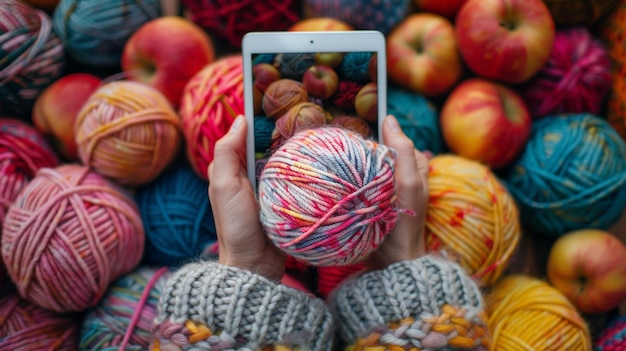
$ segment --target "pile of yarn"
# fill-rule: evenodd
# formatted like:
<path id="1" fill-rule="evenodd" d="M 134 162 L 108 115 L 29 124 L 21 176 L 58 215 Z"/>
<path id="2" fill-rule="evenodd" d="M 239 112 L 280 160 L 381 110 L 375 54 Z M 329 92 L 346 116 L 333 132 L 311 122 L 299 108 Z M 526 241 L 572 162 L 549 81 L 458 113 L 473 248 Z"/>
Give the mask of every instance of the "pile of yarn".
<path id="1" fill-rule="evenodd" d="M 129 81 L 118 81 L 105 84 L 90 96 L 79 113 L 75 124 L 76 140 L 80 159 L 84 164 L 121 185 L 136 186 L 145 184 L 157 178 L 177 155 L 182 141 L 181 124 L 178 116 L 164 95 L 154 88 L 141 83 Z"/>
<path id="2" fill-rule="evenodd" d="M 626 349 L 626 315 L 619 316 L 612 319 L 605 328 L 597 337 L 594 342 L 594 350 L 599 351 L 616 351 Z"/>
<path id="3" fill-rule="evenodd" d="M 332 126 L 299 131 L 270 156 L 260 176 L 259 189 L 260 218 L 265 231 L 273 243 L 282 251 L 298 260 L 317 266 L 342 265 L 354 263 L 363 259 L 379 246 L 394 226 L 398 215 L 396 190 L 393 175 L 396 151 L 366 139 L 356 133 Z"/>
<path id="4" fill-rule="evenodd" d="M 509 190 L 519 205 L 522 223 L 535 233 L 552 236 L 559 236 L 572 230 L 588 228 L 607 229 L 619 219 L 623 212 L 626 201 L 626 143 L 604 119 L 591 114 L 551 115 L 535 122 L 525 151 L 503 176 Z"/>
<path id="5" fill-rule="evenodd" d="M 207 172 L 209 164 L 213 161 L 215 143 L 226 133 L 237 115 L 244 113 L 243 78 L 242 55 L 234 55 L 221 58 L 207 66 L 190 80 L 185 89 L 181 100 L 180 117 L 182 119 L 184 136 L 186 141 L 187 155 L 196 173 L 202 178 L 208 180 Z"/>
<path id="6" fill-rule="evenodd" d="M 134 269 L 139 264 L 144 248 L 144 232 L 138 210 L 128 194 L 100 175 L 83 166 L 69 164 L 53 168 L 42 168 L 19 195 L 6 214 L 1 241 L 2 256 L 8 272 L 22 297 L 44 308 L 58 312 L 82 311 L 97 304 L 111 282 Z"/>
<path id="7" fill-rule="evenodd" d="M 82 64 L 98 68 L 109 67 L 115 67 L 119 65 L 124 47 L 129 37 L 146 22 L 161 16 L 161 0 L 110 0 L 106 1 L 96 0 L 61 0 L 55 9 L 54 16 L 54 29 L 61 39 L 68 54 L 76 61 Z"/>
<path id="8" fill-rule="evenodd" d="M 155 268 L 143 266 L 119 279 L 111 284 L 106 294 L 97 306 L 88 310 L 82 323 L 79 348 L 83 350 L 129 350 L 136 351 L 148 349 L 151 339 L 151 333 L 154 320 L 157 314 L 158 301 L 164 288 L 170 272 L 165 268 Z"/>
<path id="9" fill-rule="evenodd" d="M 506 269 L 514 254 L 520 241 L 521 233 L 518 210 L 512 197 L 505 187 L 490 169 L 483 164 L 454 155 L 438 155 L 429 162 L 429 196 L 426 223 L 426 247 L 432 251 L 445 250 L 452 258 L 457 260 L 468 272 L 485 285 L 490 285 L 496 282 Z"/>
<path id="10" fill-rule="evenodd" d="M 65 54 L 61 41 L 52 28 L 52 21 L 47 14 L 30 6 L 19 0 L 0 0 L 0 58 L 0 111 L 4 108 L 9 112 L 18 116 L 29 117 L 30 111 L 38 94 L 47 86 L 62 75 L 65 67 Z"/>
<path id="11" fill-rule="evenodd" d="M 187 164 L 181 164 L 166 170 L 159 178 L 147 185 L 136 189 L 135 196 L 144 225 L 146 237 L 146 245 L 144 255 L 144 262 L 151 265 L 175 267 L 199 256 L 204 252 L 206 248 L 216 242 L 217 238 L 211 205 L 207 193 L 207 185 Z"/>

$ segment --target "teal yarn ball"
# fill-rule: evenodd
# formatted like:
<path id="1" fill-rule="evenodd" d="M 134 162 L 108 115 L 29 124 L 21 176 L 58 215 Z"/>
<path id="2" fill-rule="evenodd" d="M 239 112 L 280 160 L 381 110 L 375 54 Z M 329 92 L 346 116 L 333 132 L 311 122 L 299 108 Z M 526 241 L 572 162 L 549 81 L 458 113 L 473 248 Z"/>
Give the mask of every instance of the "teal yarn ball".
<path id="1" fill-rule="evenodd" d="M 372 54 L 368 52 L 350 52 L 345 54 L 341 62 L 337 68 L 337 73 L 340 79 L 363 84 L 370 82 L 371 80 L 368 69 Z"/>
<path id="2" fill-rule="evenodd" d="M 158 302 L 170 273 L 167 269 L 142 266 L 112 283 L 104 296 L 97 306 L 87 310 L 81 327 L 79 347 L 78 351 L 141 351 L 148 350 L 152 337 L 152 329 L 154 320 L 158 313 Z"/>
<path id="3" fill-rule="evenodd" d="M 266 153 L 270 146 L 273 132 L 275 128 L 276 123 L 274 119 L 261 115 L 254 118 L 254 127 L 255 149 L 255 153 Z"/>
<path id="4" fill-rule="evenodd" d="M 397 86 L 389 86 L 387 90 L 387 113 L 395 116 L 399 123 L 403 131 L 413 142 L 415 147 L 421 151 L 429 151 L 435 155 L 442 152 L 444 145 L 439 124 L 438 112 L 433 104 L 427 99 L 421 95 Z"/>
<path id="5" fill-rule="evenodd" d="M 175 267 L 201 255 L 207 246 L 211 245 L 217 240 L 214 220 L 208 194 L 208 186 L 206 182 L 197 176 L 191 167 L 185 164 L 169 168 L 154 181 L 138 189 L 135 195 L 145 229 L 146 237 L 146 245 L 144 253 L 144 262 L 151 265 Z"/>
<path id="6" fill-rule="evenodd" d="M 147 22 L 161 16 L 161 0 L 61 0 L 55 9 L 53 16 L 54 29 L 61 39 L 67 52 L 73 59 L 82 64 L 93 67 L 117 67 L 120 63 L 121 57 L 125 44 L 134 32 Z M 169 50 L 167 47 L 162 50 Z"/>
<path id="7" fill-rule="evenodd" d="M 607 229 L 620 218 L 626 205 L 626 144 L 616 131 L 604 119 L 592 114 L 567 114 L 549 116 L 535 122 L 527 145 L 521 156 L 506 170 L 502 177 L 520 209 L 522 224 L 535 233 L 556 237 L 573 230 L 588 228 Z"/>

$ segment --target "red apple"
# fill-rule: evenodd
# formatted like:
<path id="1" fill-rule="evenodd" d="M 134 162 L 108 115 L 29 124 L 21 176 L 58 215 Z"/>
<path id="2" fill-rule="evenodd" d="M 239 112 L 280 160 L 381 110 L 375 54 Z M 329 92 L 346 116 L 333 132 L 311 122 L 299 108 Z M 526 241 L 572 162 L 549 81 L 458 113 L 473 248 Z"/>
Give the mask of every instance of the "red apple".
<path id="1" fill-rule="evenodd" d="M 353 27 L 347 23 L 335 18 L 329 17 L 314 17 L 301 20 L 292 25 L 289 29 L 291 31 L 346 31 L 353 30 Z"/>
<path id="2" fill-rule="evenodd" d="M 606 231 L 594 229 L 583 229 L 567 233 L 558 238 L 551 248 L 548 259 L 547 270 L 548 278 L 552 285 L 563 293 L 576 307 L 582 313 L 593 314 L 606 312 L 616 307 L 626 299 L 626 246 L 616 237 Z"/>
<path id="3" fill-rule="evenodd" d="M 370 61 L 368 65 L 368 75 L 370 79 L 374 82 L 377 82 L 378 78 L 378 66 L 377 68 L 378 63 L 378 59 L 376 54 L 375 54 L 371 56 Z"/>
<path id="4" fill-rule="evenodd" d="M 151 86 L 163 93 L 176 109 L 179 105 L 183 91 L 188 81 L 205 66 L 214 61 L 215 57 L 214 46 L 208 34 L 191 21 L 179 16 L 165 16 L 150 21 L 141 26 L 126 42 L 122 56 L 122 69 L 126 72 L 128 79 L 138 81 Z"/>
<path id="5" fill-rule="evenodd" d="M 377 83 L 371 82 L 363 86 L 359 91 L 356 96 L 355 101 L 355 109 L 358 116 L 371 123 L 376 123 L 378 114 L 378 92 Z"/>
<path id="6" fill-rule="evenodd" d="M 334 94 L 338 87 L 339 79 L 335 71 L 330 67 L 322 65 L 313 65 L 303 74 L 302 83 L 309 94 L 310 95 L 322 99 L 326 99 Z"/>
<path id="7" fill-rule="evenodd" d="M 516 84 L 526 81 L 541 69 L 549 58 L 552 49 L 555 33 L 555 27 L 551 14 L 542 0 L 468 0 L 461 8 L 456 18 L 456 35 L 461 54 L 466 64 L 477 74 L 483 77 L 507 83 Z"/>
<path id="8" fill-rule="evenodd" d="M 419 11 L 429 12 L 441 15 L 452 21 L 454 20 L 457 13 L 461 7 L 467 0 L 414 0 L 415 5 Z"/>
<path id="9" fill-rule="evenodd" d="M 259 63 L 252 66 L 252 71 L 254 79 L 254 87 L 258 88 L 263 93 L 271 83 L 280 79 L 281 75 L 278 69 L 274 66 L 268 63 Z"/>
<path id="10" fill-rule="evenodd" d="M 450 94 L 445 101 L 440 114 L 440 121 L 442 133 L 445 141 L 450 150 L 461 156 L 484 163 L 495 169 L 504 167 L 514 160 L 524 148 L 531 133 L 532 123 L 530 114 L 524 102 L 518 93 L 503 85 L 479 78 L 473 78 L 461 82 Z"/>
<path id="11" fill-rule="evenodd" d="M 338 67 L 342 61 L 345 53 L 337 52 L 320 52 L 316 53 L 314 57 L 317 64 L 324 65 L 329 67 L 334 68 Z"/>
<path id="12" fill-rule="evenodd" d="M 98 77 L 84 73 L 73 73 L 59 79 L 42 91 L 35 101 L 32 114 L 33 125 L 50 140 L 56 150 L 65 158 L 69 160 L 78 160 L 78 154 L 74 130 L 74 125 L 79 112 L 89 97 L 100 85 L 101 81 Z"/>
<path id="13" fill-rule="evenodd" d="M 435 14 L 427 13 L 418 13 L 407 16 L 387 37 L 387 67 L 388 75 L 392 81 L 413 91 L 431 97 L 441 96 L 450 90 L 458 81 L 462 74 L 462 66 L 452 23 L 443 17 Z"/>

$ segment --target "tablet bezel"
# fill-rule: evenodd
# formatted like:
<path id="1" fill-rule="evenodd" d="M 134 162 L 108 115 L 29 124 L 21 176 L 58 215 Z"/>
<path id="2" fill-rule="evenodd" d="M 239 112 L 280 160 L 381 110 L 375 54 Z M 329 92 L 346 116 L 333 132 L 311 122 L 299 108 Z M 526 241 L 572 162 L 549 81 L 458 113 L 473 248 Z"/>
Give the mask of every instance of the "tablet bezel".
<path id="1" fill-rule="evenodd" d="M 313 32 L 301 31 L 248 32 L 242 39 L 242 49 L 245 116 L 248 127 L 246 139 L 246 153 L 247 175 L 256 194 L 256 166 L 254 144 L 254 112 L 253 89 L 252 54 L 327 52 L 376 52 L 377 66 L 378 120 L 377 119 L 378 143 L 384 143 L 382 132 L 382 124 L 387 108 L 387 94 L 386 51 L 385 36 L 381 32 L 373 30 L 352 30 L 350 31 L 317 31 Z"/>

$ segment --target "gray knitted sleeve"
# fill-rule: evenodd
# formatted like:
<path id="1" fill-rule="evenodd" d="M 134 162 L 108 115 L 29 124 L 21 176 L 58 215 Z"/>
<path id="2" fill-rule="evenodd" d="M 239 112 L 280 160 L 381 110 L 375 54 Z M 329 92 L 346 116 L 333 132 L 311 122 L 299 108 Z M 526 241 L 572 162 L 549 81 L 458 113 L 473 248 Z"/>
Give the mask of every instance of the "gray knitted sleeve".
<path id="1" fill-rule="evenodd" d="M 238 350 L 258 350 L 269 345 L 298 346 L 302 349 L 313 351 L 320 350 L 326 351 L 331 348 L 333 332 L 332 316 L 324 302 L 295 289 L 272 282 L 261 276 L 248 271 L 212 262 L 188 264 L 176 272 L 169 280 L 159 302 L 159 311 L 153 332 L 153 350 L 193 350 L 197 351 Z"/>
<path id="2" fill-rule="evenodd" d="M 394 264 L 382 270 L 364 273 L 350 279 L 337 288 L 330 298 L 330 306 L 335 316 L 341 338 L 347 343 L 356 346 L 400 346 L 406 349 L 414 347 L 420 350 L 460 349 L 469 350 L 486 350 L 488 346 L 488 335 L 483 308 L 483 300 L 478 286 L 458 265 L 442 258 L 427 256 L 411 261 L 406 261 Z"/>

